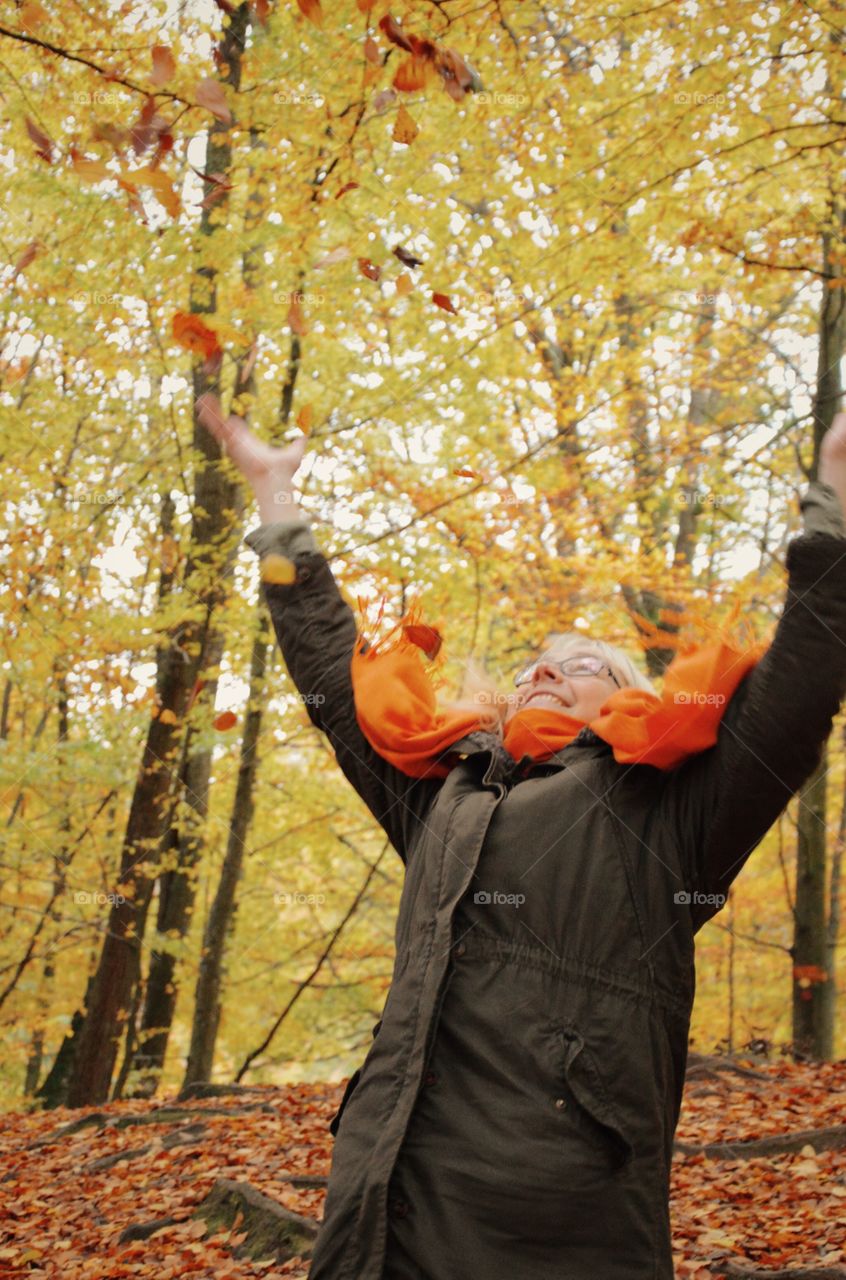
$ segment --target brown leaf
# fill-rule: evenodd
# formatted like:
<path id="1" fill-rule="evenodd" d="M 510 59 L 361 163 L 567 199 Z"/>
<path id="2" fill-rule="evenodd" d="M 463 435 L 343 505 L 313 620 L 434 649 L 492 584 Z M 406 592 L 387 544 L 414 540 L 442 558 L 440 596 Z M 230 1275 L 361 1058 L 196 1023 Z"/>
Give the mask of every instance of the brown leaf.
<path id="1" fill-rule="evenodd" d="M 213 726 L 216 730 L 225 731 L 234 727 L 237 722 L 237 715 L 229 709 L 220 713 L 213 721 Z M 205 1224 L 203 1224 L 203 1234 L 205 1230 Z"/>
<path id="2" fill-rule="evenodd" d="M 369 35 L 364 44 L 364 53 L 366 61 L 371 64 L 377 66 L 381 65 L 381 56 L 379 48 L 377 44 Z"/>
<path id="3" fill-rule="evenodd" d="M 233 120 L 221 84 L 217 80 L 211 77 L 206 77 L 200 81 L 196 87 L 194 94 L 197 104 L 210 111 L 215 117 L 228 124 Z"/>
<path id="4" fill-rule="evenodd" d="M 338 199 L 351 190 L 356 189 L 361 185 L 354 181 L 350 181 L 343 186 L 336 194 L 335 198 Z"/>
<path id="5" fill-rule="evenodd" d="M 442 638 L 436 629 L 424 624 L 411 624 L 402 626 L 403 634 L 417 647 L 421 649 L 429 660 L 433 660 L 437 655 L 442 645 Z"/>
<path id="6" fill-rule="evenodd" d="M 378 281 L 381 275 L 381 267 L 375 264 L 369 258 L 358 258 L 358 266 L 361 273 L 371 280 Z"/>
<path id="7" fill-rule="evenodd" d="M 39 251 L 45 247 L 38 239 L 30 243 L 19 257 L 15 265 L 14 276 L 23 271 L 31 264 Z"/>
<path id="8" fill-rule="evenodd" d="M 36 154 L 47 161 L 47 163 L 52 163 L 52 151 L 53 145 L 52 141 L 47 134 L 43 131 L 27 116 L 25 119 L 26 128 L 30 138 L 36 145 Z"/>
<path id="9" fill-rule="evenodd" d="M 396 20 L 389 14 L 382 17 L 378 24 L 380 30 L 382 30 L 388 40 L 402 48 L 408 52 L 413 52 L 413 46 Z"/>
<path id="10" fill-rule="evenodd" d="M 393 103 L 396 99 L 396 91 L 392 88 L 387 88 L 380 91 L 373 99 L 373 107 L 374 111 L 381 111 L 384 107 Z"/>
<path id="11" fill-rule="evenodd" d="M 393 254 L 407 267 L 414 268 L 423 264 L 423 260 L 416 257 L 410 252 L 405 249 L 399 244 L 392 249 Z"/>
<path id="12" fill-rule="evenodd" d="M 453 305 L 448 296 L 438 293 L 432 293 L 432 300 L 438 307 L 453 314 L 457 314 L 457 310 Z"/>
<path id="13" fill-rule="evenodd" d="M 33 33 L 49 21 L 49 15 L 45 8 L 36 0 L 27 0 L 20 9 L 18 16 L 22 31 Z"/>
<path id="14" fill-rule="evenodd" d="M 176 65 L 171 48 L 165 45 L 154 45 L 151 52 L 153 70 L 150 79 L 151 83 L 158 87 L 163 86 L 172 78 L 176 70 Z"/>
<path id="15" fill-rule="evenodd" d="M 270 11 L 270 7 L 269 0 L 251 0 L 251 7 L 256 17 L 262 26 L 266 27 Z"/>
<path id="16" fill-rule="evenodd" d="M 87 158 L 74 150 L 71 155 L 71 162 L 74 173 L 86 180 L 98 182 L 115 176 L 109 172 L 104 162 Z"/>
<path id="17" fill-rule="evenodd" d="M 292 332 L 298 336 L 306 336 L 309 331 L 307 323 L 303 314 L 298 295 L 292 294 L 287 316 L 287 322 Z"/>
<path id="18" fill-rule="evenodd" d="M 439 49 L 437 55 L 435 63 L 437 70 L 444 80 L 446 90 L 454 100 L 461 101 L 474 84 L 474 76 L 462 57 L 453 50 L 449 49 Z"/>

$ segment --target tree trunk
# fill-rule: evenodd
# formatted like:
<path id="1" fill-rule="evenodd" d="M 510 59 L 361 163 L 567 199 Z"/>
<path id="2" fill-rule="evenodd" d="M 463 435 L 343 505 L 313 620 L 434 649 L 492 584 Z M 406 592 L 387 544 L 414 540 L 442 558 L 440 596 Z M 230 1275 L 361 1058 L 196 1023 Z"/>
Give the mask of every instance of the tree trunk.
<path id="1" fill-rule="evenodd" d="M 822 1060 L 830 1055 L 834 1037 L 834 1010 L 833 977 L 827 966 L 832 949 L 826 918 L 826 796 L 825 775 L 828 765 L 827 745 L 819 768 L 802 789 L 798 820 L 795 926 L 793 953 L 793 1044 L 798 1054 Z M 817 477 L 821 440 L 832 424 L 843 390 L 840 368 L 846 344 L 846 290 L 840 285 L 831 288 L 827 279 L 822 286 L 816 390 L 812 409 L 813 433 L 813 457 L 809 479 Z M 840 248 L 846 228 L 846 204 L 838 193 L 832 194 L 830 211 L 839 233 L 825 231 L 822 236 L 823 270 L 836 278 L 841 277 Z"/>
<path id="2" fill-rule="evenodd" d="M 156 856 L 169 832 L 182 769 L 179 757 L 189 696 L 204 665 L 213 611 L 223 598 L 234 560 L 231 519 L 240 506 L 240 486 L 224 477 L 219 466 L 221 452 L 214 438 L 198 423 L 195 410 L 193 446 L 201 462 L 196 472 L 189 558 L 185 568 L 185 586 L 198 604 L 174 630 L 171 641 L 159 658 L 157 678 L 158 714 L 151 722 L 129 814 L 116 892 L 75 1058 L 68 1093 L 68 1106 L 90 1105 L 107 1101 L 120 1040 L 134 1001 L 140 977 L 140 952 L 156 871 Z M 244 41 L 251 16 L 248 3 L 244 3 L 230 16 L 222 41 L 222 63 L 227 67 L 226 82 L 238 90 Z M 201 266 L 192 281 L 191 312 L 212 315 L 216 307 L 215 268 Z M 229 127 L 216 120 L 209 132 L 206 163 L 209 171 L 227 172 L 231 158 Z M 219 367 L 195 364 L 193 370 L 193 403 L 206 391 L 218 392 Z M 200 233 L 213 231 L 205 208 Z"/>

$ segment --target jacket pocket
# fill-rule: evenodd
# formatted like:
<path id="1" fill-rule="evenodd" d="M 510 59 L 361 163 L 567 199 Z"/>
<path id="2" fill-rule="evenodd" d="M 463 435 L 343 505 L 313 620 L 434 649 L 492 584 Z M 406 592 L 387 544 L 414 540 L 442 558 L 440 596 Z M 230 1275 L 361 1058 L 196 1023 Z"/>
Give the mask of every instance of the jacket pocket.
<path id="1" fill-rule="evenodd" d="M 576 1119 L 585 1130 L 601 1142 L 609 1153 L 614 1167 L 620 1168 L 629 1163 L 636 1154 L 629 1127 L 622 1117 L 607 1088 L 595 1057 L 577 1028 L 571 1025 L 558 1025 L 557 1030 L 564 1047 L 562 1070 L 562 1086 L 566 1095 L 563 1100 L 566 1104 L 574 1103 L 577 1111 Z"/>
<path id="2" fill-rule="evenodd" d="M 328 1126 L 330 1132 L 334 1137 L 337 1133 L 341 1117 L 360 1079 L 364 1065 L 363 1063 L 351 1076 L 343 1093 L 340 1105 Z M 372 1034 L 374 1041 L 382 1024 L 381 1018 L 374 1026 Z"/>

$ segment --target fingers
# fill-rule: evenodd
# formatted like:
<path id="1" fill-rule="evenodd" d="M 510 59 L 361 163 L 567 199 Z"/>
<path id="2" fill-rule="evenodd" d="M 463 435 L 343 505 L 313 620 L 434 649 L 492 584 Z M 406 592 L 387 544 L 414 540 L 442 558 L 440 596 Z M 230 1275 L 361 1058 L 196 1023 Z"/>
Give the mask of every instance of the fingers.
<path id="1" fill-rule="evenodd" d="M 221 404 L 219 399 L 215 394 L 208 392 L 199 397 L 196 402 L 198 420 L 221 442 L 228 438 L 231 432 L 227 432 Z"/>

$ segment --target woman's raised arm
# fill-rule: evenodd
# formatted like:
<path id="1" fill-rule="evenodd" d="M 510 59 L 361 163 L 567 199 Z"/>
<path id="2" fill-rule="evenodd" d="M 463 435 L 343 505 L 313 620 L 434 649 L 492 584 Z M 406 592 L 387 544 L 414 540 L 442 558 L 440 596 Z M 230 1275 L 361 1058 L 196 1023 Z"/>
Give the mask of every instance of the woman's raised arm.
<path id="1" fill-rule="evenodd" d="M 679 852 L 687 883 L 678 887 L 701 897 L 690 899 L 695 931 L 720 910 L 736 875 L 790 800 L 817 767 L 846 689 L 846 418 L 839 414 L 824 443 L 819 481 L 811 483 L 802 498 L 803 533 L 789 542 L 786 559 L 788 578 L 786 599 L 773 640 L 761 659 L 739 685 L 722 718 L 716 744 L 668 774 L 658 806 L 660 819 L 669 826 Z"/>
<path id="2" fill-rule="evenodd" d="M 280 449 L 255 437 L 244 421 L 233 414 L 224 420 L 217 398 L 206 395 L 199 404 L 200 417 L 252 485 L 257 499 L 262 523 L 244 539 L 263 561 L 274 554 L 292 562 L 297 574 L 292 582 L 262 581 L 262 590 L 287 668 L 313 724 L 327 735 L 342 771 L 386 833 L 405 863 L 415 835 L 443 780 L 410 778 L 380 757 L 363 734 L 357 721 L 349 666 L 357 633 L 354 613 L 343 598 L 329 566 L 293 496 L 293 477 L 303 457 L 305 436 Z"/>

